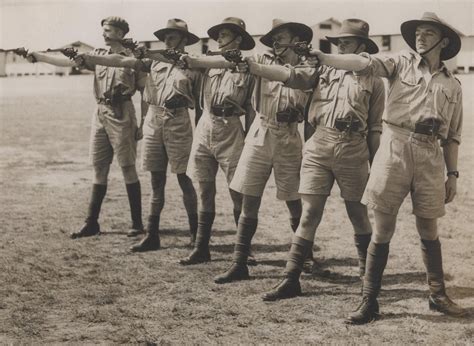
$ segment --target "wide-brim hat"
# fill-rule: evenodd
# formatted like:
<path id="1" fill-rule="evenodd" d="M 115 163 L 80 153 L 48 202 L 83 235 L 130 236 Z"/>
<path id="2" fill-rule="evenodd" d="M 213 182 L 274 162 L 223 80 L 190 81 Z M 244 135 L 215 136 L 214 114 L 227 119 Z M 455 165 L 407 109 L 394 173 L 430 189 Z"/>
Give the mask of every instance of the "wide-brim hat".
<path id="1" fill-rule="evenodd" d="M 172 31 L 178 31 L 184 34 L 187 39 L 186 45 L 191 45 L 199 41 L 199 37 L 189 32 L 187 24 L 184 20 L 174 18 L 168 20 L 167 25 L 165 28 L 155 31 L 154 34 L 160 41 L 164 41 L 166 34 Z"/>
<path id="2" fill-rule="evenodd" d="M 347 19 L 342 22 L 341 28 L 338 34 L 334 36 L 326 36 L 326 39 L 333 44 L 337 45 L 340 38 L 352 37 L 361 39 L 365 43 L 366 47 L 366 52 L 370 54 L 376 54 L 379 50 L 377 44 L 369 38 L 369 24 L 363 20 L 357 19 Z"/>
<path id="3" fill-rule="evenodd" d="M 220 30 L 226 28 L 234 32 L 238 35 L 242 37 L 242 41 L 239 48 L 242 50 L 252 50 L 255 46 L 255 42 L 251 35 L 246 31 L 246 27 L 245 23 L 242 19 L 235 17 L 229 17 L 224 19 L 221 23 L 211 27 L 207 32 L 212 39 L 217 41 Z"/>
<path id="4" fill-rule="evenodd" d="M 441 50 L 440 59 L 443 60 L 447 60 L 452 58 L 457 55 L 461 48 L 461 33 L 452 27 L 434 13 L 430 12 L 425 12 L 420 20 L 412 20 L 402 23 L 400 28 L 402 36 L 406 42 L 412 49 L 416 51 L 416 39 L 415 35 L 417 27 L 423 24 L 429 24 L 438 27 L 442 32 L 443 36 L 448 38 L 449 40 L 448 46 Z"/>
<path id="5" fill-rule="evenodd" d="M 110 25 L 118 28 L 122 30 L 125 36 L 129 31 L 129 25 L 126 20 L 120 17 L 116 16 L 110 16 L 101 20 L 101 26 L 108 25 Z"/>
<path id="6" fill-rule="evenodd" d="M 281 19 L 273 19 L 272 25 L 272 29 L 266 34 L 260 38 L 260 42 L 269 47 L 273 47 L 273 41 L 272 37 L 276 31 L 286 28 L 290 29 L 293 33 L 299 37 L 300 41 L 304 41 L 310 43 L 312 39 L 313 35 L 312 29 L 308 26 L 304 24 L 295 22 L 287 22 Z"/>

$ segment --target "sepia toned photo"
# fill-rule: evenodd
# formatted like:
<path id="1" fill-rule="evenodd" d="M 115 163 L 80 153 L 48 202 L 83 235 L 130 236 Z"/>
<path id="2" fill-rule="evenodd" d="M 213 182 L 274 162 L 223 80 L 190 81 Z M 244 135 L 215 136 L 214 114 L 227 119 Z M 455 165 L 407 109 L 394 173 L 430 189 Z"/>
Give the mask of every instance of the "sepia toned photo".
<path id="1" fill-rule="evenodd" d="M 443 344 L 472 345 L 474 338 L 474 252 L 473 217 L 474 123 L 474 1 L 274 0 L 153 0 L 0 0 L 0 344 L 131 344 L 154 345 L 211 344 Z"/>

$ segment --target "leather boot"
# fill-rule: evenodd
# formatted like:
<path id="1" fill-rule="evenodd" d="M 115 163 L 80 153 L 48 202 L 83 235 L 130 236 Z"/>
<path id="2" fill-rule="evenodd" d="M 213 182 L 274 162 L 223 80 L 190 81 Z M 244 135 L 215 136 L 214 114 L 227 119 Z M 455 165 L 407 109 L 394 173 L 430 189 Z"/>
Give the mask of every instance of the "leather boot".
<path id="1" fill-rule="evenodd" d="M 240 216 L 237 234 L 237 240 L 234 247 L 233 263 L 229 269 L 223 274 L 216 276 L 214 280 L 217 284 L 229 283 L 235 281 L 244 280 L 249 278 L 249 274 L 247 264 L 248 255 L 250 254 L 251 241 L 255 233 L 258 223 L 258 219 L 254 219 Z"/>
<path id="2" fill-rule="evenodd" d="M 291 298 L 301 295 L 301 288 L 299 280 L 305 259 L 307 258 L 314 242 L 293 235 L 293 239 L 289 253 L 285 271 L 286 276 L 284 280 L 271 291 L 263 295 L 262 299 L 265 301 L 275 301 L 275 300 Z"/>
<path id="3" fill-rule="evenodd" d="M 178 262 L 182 265 L 191 265 L 208 262 L 211 260 L 211 257 L 209 249 L 209 244 L 213 222 L 215 217 L 215 212 L 200 212 L 198 219 L 198 226 L 195 245 L 194 249 L 188 257 L 181 260 Z"/>
<path id="4" fill-rule="evenodd" d="M 427 279 L 430 291 L 429 302 L 429 309 L 431 310 L 440 312 L 455 317 L 462 317 L 467 315 L 467 311 L 458 305 L 449 298 L 446 293 L 444 281 L 444 274 L 442 264 L 442 260 L 441 245 L 439 239 L 433 240 L 422 240 L 421 241 L 422 256 L 427 272 Z"/>
<path id="5" fill-rule="evenodd" d="M 100 213 L 102 203 L 107 191 L 107 185 L 93 184 L 92 189 L 90 203 L 89 201 L 88 214 L 85 223 L 80 230 L 71 234 L 71 238 L 74 239 L 92 236 L 100 234 L 100 227 L 98 222 L 98 218 Z"/>
<path id="6" fill-rule="evenodd" d="M 388 258 L 389 250 L 389 243 L 381 244 L 370 242 L 367 252 L 366 269 L 364 280 L 363 296 L 362 301 L 356 310 L 346 318 L 346 323 L 351 324 L 365 324 L 371 322 L 379 317 L 379 308 L 377 298 L 380 291 L 383 274 Z"/>
<path id="7" fill-rule="evenodd" d="M 135 245 L 130 248 L 130 251 L 135 252 L 141 252 L 152 251 L 160 249 L 159 223 L 160 217 L 156 216 L 150 215 L 147 227 L 147 235 L 142 240 L 139 244 Z"/>

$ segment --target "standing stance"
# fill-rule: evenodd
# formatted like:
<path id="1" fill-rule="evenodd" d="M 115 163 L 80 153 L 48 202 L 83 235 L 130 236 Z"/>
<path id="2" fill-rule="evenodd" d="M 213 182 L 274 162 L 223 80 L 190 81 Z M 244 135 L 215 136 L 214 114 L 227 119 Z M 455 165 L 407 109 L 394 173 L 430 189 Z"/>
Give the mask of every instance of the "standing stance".
<path id="1" fill-rule="evenodd" d="M 446 294 L 442 264 L 441 248 L 437 228 L 437 219 L 445 214 L 445 204 L 452 201 L 456 193 L 458 148 L 461 139 L 462 117 L 462 90 L 460 85 L 442 62 L 455 56 L 460 51 L 461 41 L 457 32 L 433 13 L 425 13 L 421 19 L 404 22 L 401 26 L 401 33 L 406 42 L 415 52 L 403 52 L 394 57 L 377 57 L 366 55 L 333 56 L 315 52 L 321 62 L 335 67 L 356 71 L 367 69 L 374 74 L 388 79 L 389 88 L 384 129 L 379 150 L 374 160 L 370 176 L 362 201 L 374 210 L 375 220 L 375 230 L 368 249 L 366 273 L 364 278 L 363 299 L 357 310 L 348 317 L 348 324 L 363 324 L 374 320 L 378 314 L 377 297 L 380 291 L 383 272 L 387 263 L 390 241 L 394 232 L 399 208 L 407 194 L 411 194 L 417 229 L 421 239 L 422 256 L 427 270 L 427 279 L 430 291 L 429 308 L 454 316 L 462 316 L 467 312 L 453 302 Z M 447 181 L 444 177 L 446 167 Z"/>
<path id="2" fill-rule="evenodd" d="M 161 212 L 164 206 L 166 175 L 168 163 L 171 167 L 171 172 L 177 174 L 178 181 L 183 193 L 183 202 L 188 215 L 192 244 L 196 236 L 197 224 L 197 196 L 191 180 L 186 174 L 193 136 L 191 120 L 187 108 L 195 108 L 198 114 L 198 100 L 200 80 L 199 72 L 180 68 L 175 64 L 147 59 L 139 59 L 117 55 L 102 57 L 84 55 L 85 60 L 104 65 L 125 67 L 148 73 L 145 90 L 145 100 L 148 111 L 144 124 L 144 138 L 142 162 L 143 169 L 151 172 L 152 194 L 150 201 L 150 214 L 148 220 L 146 237 L 138 244 L 130 249 L 137 252 L 156 250 L 160 248 L 159 225 Z M 185 46 L 193 44 L 199 41 L 198 37 L 188 31 L 187 23 L 179 19 L 169 19 L 166 27 L 155 32 L 155 36 L 166 44 L 166 48 L 183 53 Z"/>
<path id="3" fill-rule="evenodd" d="M 258 213 L 264 189 L 273 168 L 277 189 L 277 198 L 286 201 L 290 214 L 290 222 L 293 230 L 297 229 L 301 215 L 301 201 L 298 193 L 299 179 L 299 173 L 302 156 L 302 143 L 297 124 L 303 120 L 304 108 L 308 99 L 308 92 L 289 88 L 280 83 L 261 77 L 257 79 L 253 98 L 256 117 L 246 137 L 245 144 L 234 178 L 231 183 L 230 188 L 243 194 L 243 210 L 239 220 L 232 266 L 223 274 L 216 277 L 215 282 L 220 284 L 249 278 L 247 263 L 252 238 L 256 231 L 258 220 Z M 310 42 L 312 38 L 312 29 L 303 24 L 286 22 L 275 18 L 272 29 L 260 39 L 263 44 L 273 48 L 275 42 L 282 44 L 294 43 L 300 41 Z M 292 49 L 284 48 L 274 48 L 274 55 L 266 54 L 257 58 L 258 65 L 298 65 L 299 57 Z"/>
<path id="4" fill-rule="evenodd" d="M 325 204 L 336 179 L 345 203 L 347 212 L 355 233 L 354 238 L 359 257 L 359 275 L 363 278 L 365 271 L 366 255 L 372 232 L 366 206 L 360 203 L 368 177 L 368 161 L 371 162 L 379 145 L 379 140 L 382 129 L 382 115 L 384 107 L 384 86 L 382 80 L 369 74 L 360 74 L 321 65 L 313 76 L 303 69 L 285 68 L 280 67 L 280 71 L 272 71 L 272 67 L 267 68 L 267 73 L 273 73 L 275 78 L 279 77 L 288 86 L 304 90 L 314 88 L 309 114 L 309 121 L 317 130 L 306 144 L 304 149 L 299 191 L 302 197 L 303 204 L 302 221 L 293 238 L 285 273 L 285 279 L 272 291 L 264 295 L 263 300 L 274 300 L 293 297 L 302 294 L 299 279 L 305 257 L 312 247 L 316 230 L 322 218 Z M 358 54 L 364 52 L 374 54 L 378 52 L 378 48 L 374 42 L 368 38 L 369 24 L 356 18 L 343 21 L 340 34 L 333 37 L 327 37 L 330 42 L 337 45 L 339 54 Z"/>
<path id="5" fill-rule="evenodd" d="M 254 77 L 247 73 L 240 73 L 228 68 L 208 69 L 204 72 L 202 92 L 203 114 L 196 128 L 188 171 L 199 184 L 199 214 L 198 231 L 195 248 L 188 257 L 179 262 L 184 265 L 190 265 L 210 261 L 209 241 L 215 214 L 216 175 L 219 165 L 224 172 L 229 185 L 231 182 L 244 145 L 244 132 L 240 116 L 245 114 L 247 120 L 252 116 L 251 97 L 254 85 Z M 229 50 L 251 50 L 255 45 L 253 38 L 246 32 L 244 21 L 238 18 L 231 17 L 223 20 L 223 22 L 210 28 L 208 33 L 211 38 L 217 41 L 222 52 Z M 209 58 L 186 58 L 187 63 L 193 68 L 232 65 L 228 62 L 218 60 L 216 64 L 209 62 Z M 234 218 L 236 222 L 239 218 L 242 206 L 242 194 L 229 189 L 233 204 Z"/>
<path id="6" fill-rule="evenodd" d="M 139 74 L 128 68 L 110 68 L 88 63 L 85 67 L 94 71 L 94 93 L 97 103 L 97 109 L 93 116 L 91 131 L 90 157 L 94 168 L 94 180 L 87 218 L 85 223 L 79 231 L 72 233 L 71 238 L 77 238 L 91 236 L 101 233 L 98 219 L 103 199 L 106 193 L 108 176 L 114 153 L 122 170 L 126 186 L 131 211 L 132 223 L 131 234 L 143 233 L 141 197 L 141 191 L 135 165 L 137 140 L 136 136 L 137 130 L 135 111 L 131 98 L 142 81 Z M 101 21 L 105 45 L 111 49 L 96 49 L 90 54 L 100 56 L 105 56 L 113 53 L 126 55 L 126 51 L 120 42 L 129 30 L 129 25 L 125 20 L 119 17 L 108 17 Z M 33 52 L 32 54 L 35 60 L 59 66 L 77 66 L 78 64 L 64 57 L 49 56 L 43 53 Z M 141 93 L 144 88 L 140 87 Z"/>

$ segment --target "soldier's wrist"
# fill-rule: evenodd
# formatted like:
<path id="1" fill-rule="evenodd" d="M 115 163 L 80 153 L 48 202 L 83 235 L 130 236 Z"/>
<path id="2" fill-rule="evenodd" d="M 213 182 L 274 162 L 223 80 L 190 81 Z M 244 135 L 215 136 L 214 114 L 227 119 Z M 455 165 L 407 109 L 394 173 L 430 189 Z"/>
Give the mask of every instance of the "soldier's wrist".
<path id="1" fill-rule="evenodd" d="M 451 170 L 453 171 L 448 171 L 447 174 L 448 179 L 450 177 L 459 178 L 459 171 L 455 170 Z"/>

